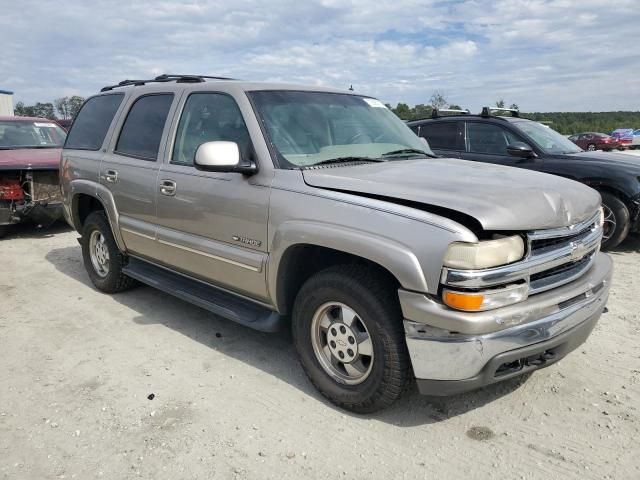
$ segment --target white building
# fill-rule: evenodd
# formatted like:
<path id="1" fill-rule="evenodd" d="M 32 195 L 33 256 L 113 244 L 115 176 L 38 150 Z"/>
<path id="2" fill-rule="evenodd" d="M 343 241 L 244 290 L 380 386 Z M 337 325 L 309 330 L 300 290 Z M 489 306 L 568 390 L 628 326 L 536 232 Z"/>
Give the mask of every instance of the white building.
<path id="1" fill-rule="evenodd" d="M 0 89 L 0 115 L 5 115 L 12 116 L 14 115 L 13 100 L 13 92 L 5 90 Z"/>

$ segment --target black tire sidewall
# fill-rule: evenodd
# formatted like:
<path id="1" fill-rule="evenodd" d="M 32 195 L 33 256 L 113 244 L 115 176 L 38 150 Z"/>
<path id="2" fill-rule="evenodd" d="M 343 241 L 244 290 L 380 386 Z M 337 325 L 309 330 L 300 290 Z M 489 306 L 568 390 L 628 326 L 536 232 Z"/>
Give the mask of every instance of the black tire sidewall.
<path id="1" fill-rule="evenodd" d="M 311 380 L 321 393 L 334 402 L 344 407 L 364 412 L 377 410 L 376 405 L 384 394 L 386 385 L 394 374 L 390 359 L 395 356 L 404 356 L 406 350 L 401 313 L 396 305 L 389 304 L 385 298 L 378 298 L 365 288 L 361 288 L 337 271 L 329 270 L 318 274 L 304 285 L 300 291 L 294 307 L 292 327 L 294 342 L 304 369 Z M 311 341 L 311 328 L 313 316 L 319 307 L 328 302 L 337 302 L 345 304 L 354 310 L 366 325 L 371 338 L 374 356 L 372 371 L 362 383 L 355 385 L 349 385 L 338 383 L 324 370 L 316 356 Z"/>
<path id="2" fill-rule="evenodd" d="M 626 239 L 630 229 L 630 216 L 629 211 L 623 201 L 614 195 L 608 192 L 601 192 L 602 203 L 613 212 L 616 220 L 616 228 L 608 240 L 602 242 L 602 249 L 604 250 L 613 249 Z"/>

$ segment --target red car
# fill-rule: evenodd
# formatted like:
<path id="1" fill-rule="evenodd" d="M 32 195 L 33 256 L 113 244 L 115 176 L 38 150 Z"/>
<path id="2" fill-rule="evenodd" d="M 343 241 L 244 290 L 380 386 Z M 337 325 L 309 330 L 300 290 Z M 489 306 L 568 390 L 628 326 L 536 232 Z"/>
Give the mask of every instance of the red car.
<path id="1" fill-rule="evenodd" d="M 28 117 L 0 116 L 0 237 L 4 235 L 11 225 L 29 220 L 41 226 L 46 226 L 63 217 L 58 175 L 61 149 L 66 137 L 66 132 L 54 122 L 47 119 Z"/>
<path id="2" fill-rule="evenodd" d="M 585 133 L 581 133 L 570 136 L 569 139 L 584 150 L 590 151 L 601 150 L 612 150 L 620 147 L 621 145 L 618 139 L 602 133 L 589 132 Z"/>

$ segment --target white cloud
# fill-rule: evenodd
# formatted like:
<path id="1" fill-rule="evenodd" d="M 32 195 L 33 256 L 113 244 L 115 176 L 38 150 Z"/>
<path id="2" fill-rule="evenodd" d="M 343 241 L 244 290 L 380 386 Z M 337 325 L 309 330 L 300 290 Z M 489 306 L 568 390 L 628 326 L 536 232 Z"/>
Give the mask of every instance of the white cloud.
<path id="1" fill-rule="evenodd" d="M 281 80 L 346 88 L 352 83 L 358 92 L 374 95 L 386 102 L 426 103 L 434 90 L 444 91 L 452 102 L 474 109 L 502 97 L 526 110 L 587 110 L 638 109 L 640 55 L 636 53 L 640 15 L 636 0 L 618 0 L 614 5 L 603 0 L 467 0 L 452 2 L 433 0 L 398 0 L 391 2 L 324 0 L 315 2 L 239 0 L 182 2 L 135 0 L 125 3 L 113 1 L 53 0 L 46 2 L 1 0 L 0 35 L 4 53 L 0 58 L 0 87 L 16 91 L 16 100 L 43 101 L 70 94 L 90 95 L 102 86 L 128 78 L 150 77 L 163 72 L 220 74 L 255 80 Z"/>

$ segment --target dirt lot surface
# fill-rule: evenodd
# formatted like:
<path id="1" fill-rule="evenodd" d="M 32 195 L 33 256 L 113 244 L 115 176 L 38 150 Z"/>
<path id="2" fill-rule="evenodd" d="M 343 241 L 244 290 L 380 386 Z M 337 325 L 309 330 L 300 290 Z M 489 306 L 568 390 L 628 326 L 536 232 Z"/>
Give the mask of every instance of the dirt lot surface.
<path id="1" fill-rule="evenodd" d="M 0 243 L 0 479 L 108 478 L 199 479 L 285 479 L 314 478 L 345 479 L 485 478 L 508 479 L 640 479 L 640 299 L 639 290 L 640 240 L 632 239 L 613 255 L 616 268 L 610 306 L 587 343 L 562 361 L 525 379 L 448 399 L 426 398 L 412 392 L 384 413 L 361 417 L 336 409 L 315 392 L 298 365 L 289 334 L 261 334 L 236 325 L 145 286 L 113 297 L 96 292 L 85 273 L 75 233 L 60 227 L 43 233 L 24 227 Z"/>

